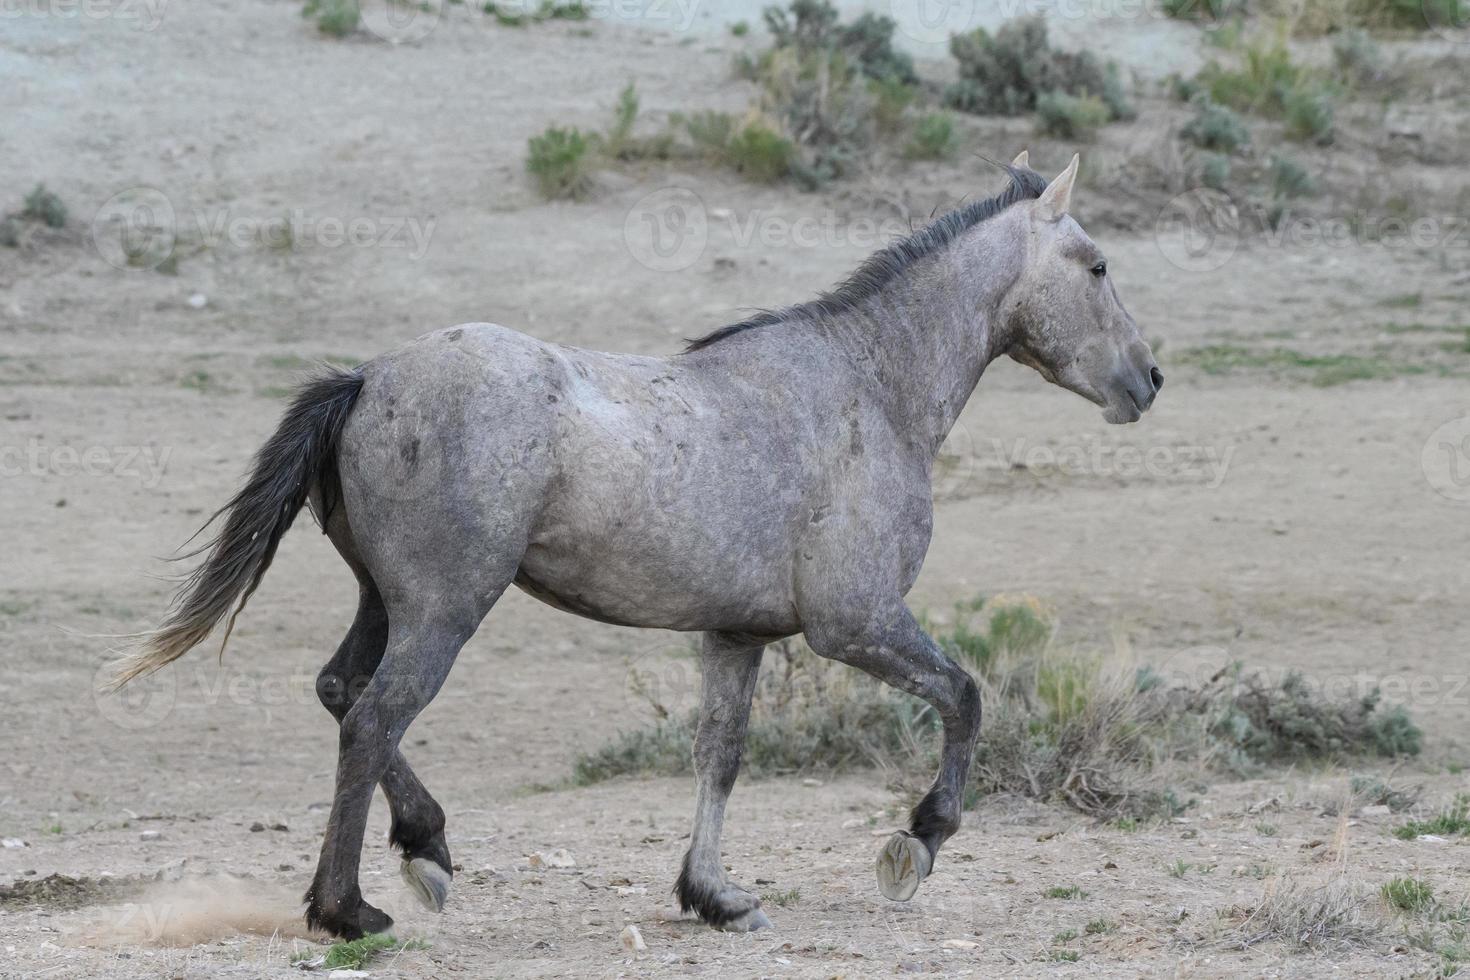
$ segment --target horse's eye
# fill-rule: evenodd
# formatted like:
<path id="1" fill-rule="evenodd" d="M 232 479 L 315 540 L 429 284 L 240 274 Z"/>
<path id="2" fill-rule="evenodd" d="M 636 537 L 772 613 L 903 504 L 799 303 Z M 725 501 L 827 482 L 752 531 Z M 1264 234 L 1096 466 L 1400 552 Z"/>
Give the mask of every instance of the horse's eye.
<path id="1" fill-rule="evenodd" d="M 1105 261 L 1100 261 L 1089 270 L 1093 276 L 1097 278 L 1101 278 L 1105 276 L 1107 271 L 1107 265 Z"/>

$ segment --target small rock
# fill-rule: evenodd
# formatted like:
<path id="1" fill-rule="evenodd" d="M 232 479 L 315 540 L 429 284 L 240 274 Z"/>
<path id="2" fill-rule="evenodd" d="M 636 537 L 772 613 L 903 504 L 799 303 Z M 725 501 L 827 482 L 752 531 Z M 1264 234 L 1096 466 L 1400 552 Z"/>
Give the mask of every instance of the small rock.
<path id="1" fill-rule="evenodd" d="M 623 947 L 628 953 L 635 953 L 646 952 L 647 947 L 638 927 L 630 924 L 623 929 L 620 935 L 620 939 Z"/>
<path id="2" fill-rule="evenodd" d="M 18 838 L 4 838 L 0 840 L 0 846 L 6 849 L 13 849 L 24 848 L 29 846 L 27 842 Z"/>
<path id="3" fill-rule="evenodd" d="M 531 868 L 535 869 L 550 868 L 568 868 L 573 867 L 577 864 L 571 854 L 565 848 L 558 848 L 548 852 L 536 852 L 531 855 L 528 862 Z"/>
<path id="4" fill-rule="evenodd" d="M 802 785 L 806 787 L 819 787 L 823 785 L 821 781 L 814 778 L 804 778 L 802 781 Z"/>
<path id="5" fill-rule="evenodd" d="M 370 977 L 370 972 L 359 970 L 345 970 L 334 970 L 328 974 L 328 980 L 358 980 L 358 978 L 366 978 Z"/>
<path id="6" fill-rule="evenodd" d="M 866 821 L 860 818 L 850 818 L 842 823 L 841 829 L 846 830 L 859 828 L 866 825 Z"/>
<path id="7" fill-rule="evenodd" d="M 141 842 L 152 842 L 161 840 L 163 836 L 160 831 L 152 830 L 148 830 L 140 833 L 139 838 Z"/>
<path id="8" fill-rule="evenodd" d="M 962 950 L 971 950 L 980 947 L 978 942 L 962 939 L 949 939 L 942 943 L 943 948 Z"/>
<path id="9" fill-rule="evenodd" d="M 266 829 L 264 824 L 258 821 L 251 824 L 249 830 L 253 833 L 258 833 L 262 832 Z"/>
<path id="10" fill-rule="evenodd" d="M 1365 818 L 1372 818 L 1389 816 L 1392 812 L 1389 806 L 1380 804 L 1376 805 L 1365 806 L 1359 811 L 1361 816 Z"/>
<path id="11" fill-rule="evenodd" d="M 289 829 L 287 824 L 278 822 L 269 826 L 272 831 L 283 832 L 287 832 Z"/>
<path id="12" fill-rule="evenodd" d="M 187 302 L 190 307 L 194 309 L 203 309 L 208 303 L 207 297 L 202 293 L 194 293 L 188 298 Z"/>

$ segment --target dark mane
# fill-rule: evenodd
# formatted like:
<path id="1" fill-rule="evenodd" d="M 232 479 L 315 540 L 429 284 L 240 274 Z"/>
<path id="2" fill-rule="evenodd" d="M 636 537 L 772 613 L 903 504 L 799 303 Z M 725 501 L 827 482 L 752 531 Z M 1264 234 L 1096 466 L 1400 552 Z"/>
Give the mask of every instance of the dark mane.
<path id="1" fill-rule="evenodd" d="M 1010 178 L 1009 187 L 993 197 L 968 204 L 947 213 L 918 231 L 870 256 L 841 285 L 811 301 L 775 310 L 764 310 L 742 321 L 722 327 L 701 338 L 689 342 L 684 353 L 703 349 L 744 331 L 781 322 L 796 316 L 819 318 L 848 311 L 879 292 L 911 265 L 949 245 L 965 231 L 1023 200 L 1038 198 L 1047 185 L 1045 178 L 1029 168 L 1005 166 Z"/>

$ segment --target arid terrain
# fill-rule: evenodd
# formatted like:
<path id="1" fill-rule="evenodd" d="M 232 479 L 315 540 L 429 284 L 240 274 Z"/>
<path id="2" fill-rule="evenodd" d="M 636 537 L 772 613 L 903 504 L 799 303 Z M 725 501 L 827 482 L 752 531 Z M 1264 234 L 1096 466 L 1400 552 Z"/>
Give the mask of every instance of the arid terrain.
<path id="1" fill-rule="evenodd" d="M 331 800 L 337 729 L 313 694 L 313 679 L 352 619 L 354 579 L 307 518 L 297 522 L 219 662 L 210 643 L 121 699 L 99 699 L 94 683 L 121 635 L 153 626 L 171 598 L 169 556 L 232 491 L 297 380 L 317 361 L 359 362 L 441 325 L 492 320 L 564 344 L 662 355 L 751 309 L 808 299 L 909 223 L 1001 185 L 990 164 L 1028 147 L 1036 168 L 1055 174 L 1076 147 L 1034 135 L 1029 119 L 967 119 L 964 152 L 946 163 L 895 163 L 808 191 L 762 185 L 686 159 L 601 168 L 585 201 L 544 203 L 523 170 L 527 139 L 552 124 L 600 127 L 631 80 L 650 130 L 672 111 L 745 108 L 750 83 L 731 79 L 730 57 L 760 39 L 608 20 L 506 27 L 465 5 L 448 5 L 423 37 L 326 39 L 286 0 L 193 0 L 159 7 L 26 5 L 0 11 L 0 212 L 42 181 L 70 207 L 63 228 L 31 227 L 0 259 L 0 538 L 9 545 L 0 584 L 0 977 L 296 977 L 292 955 L 325 950 L 298 918 Z M 1426 239 L 1236 235 L 1201 257 L 1191 229 L 1159 218 L 1171 195 L 1131 182 L 1179 111 L 1160 96 L 1081 153 L 1098 171 L 1078 188 L 1076 214 L 1106 252 L 1120 292 L 1155 348 L 1169 384 L 1138 425 L 1107 427 L 1094 407 L 1007 360 L 988 371 L 949 444 L 930 555 L 909 603 L 938 616 L 974 595 L 1031 594 L 1057 613 L 1061 644 L 1119 651 L 1170 676 L 1196 678 L 1236 660 L 1278 676 L 1294 668 L 1341 697 L 1380 689 L 1424 730 L 1423 753 L 1408 761 L 1343 760 L 1231 780 L 1202 773 L 1183 816 L 1124 829 L 1057 806 L 997 796 L 979 802 L 912 903 L 885 903 L 872 879 L 878 845 L 912 802 L 883 770 L 742 780 L 726 819 L 725 858 L 734 877 L 764 893 L 775 930 L 730 936 L 677 916 L 670 895 L 693 809 L 692 780 L 657 777 L 572 786 L 572 758 L 649 719 L 628 681 L 634 663 L 659 674 L 675 707 L 693 705 L 685 637 L 597 625 L 509 593 L 465 649 L 445 690 L 409 731 L 403 750 L 445 809 L 458 873 L 444 914 L 423 912 L 400 881 L 379 796 L 362 862 L 364 895 L 396 916 L 398 937 L 425 941 L 365 966 L 380 976 L 884 976 L 897 975 L 1434 976 L 1446 966 L 1388 914 L 1372 942 L 1242 942 L 1237 916 L 1274 890 L 1343 875 L 1370 897 L 1397 875 L 1425 879 L 1446 908 L 1470 903 L 1470 836 L 1394 837 L 1410 814 L 1346 804 L 1350 776 L 1367 773 L 1419 791 L 1418 815 L 1433 814 L 1470 787 L 1470 350 L 1470 240 L 1463 223 L 1464 105 L 1438 95 L 1419 141 L 1437 149 L 1401 160 L 1438 223 Z M 107 220 L 119 199 L 172 209 L 172 260 L 154 269 L 120 262 Z M 1381 180 L 1383 160 L 1350 137 L 1314 153 L 1326 185 Z M 662 193 L 697 201 L 697 237 L 651 241 Z M 1337 356 L 1390 367 L 1341 384 L 1315 374 Z M 1282 349 L 1293 355 L 1219 364 L 1217 352 Z M 1470 48 L 1438 37 L 1419 44 L 1462 60 Z M 537 867 L 531 856 L 559 848 L 575 866 Z M 620 932 L 639 928 L 647 951 L 625 951 Z M 1147 46 L 1119 44 L 1115 53 L 1148 63 Z"/>

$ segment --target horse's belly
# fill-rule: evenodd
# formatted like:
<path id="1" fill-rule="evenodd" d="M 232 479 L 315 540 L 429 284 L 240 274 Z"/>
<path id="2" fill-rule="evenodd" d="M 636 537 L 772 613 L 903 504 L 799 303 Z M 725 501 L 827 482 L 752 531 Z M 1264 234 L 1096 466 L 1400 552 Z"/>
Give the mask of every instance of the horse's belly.
<path id="1" fill-rule="evenodd" d="M 621 625 L 682 630 L 731 630 L 763 635 L 784 635 L 800 631 L 792 590 L 791 556 L 762 536 L 744 540 L 730 529 L 707 525 L 682 527 L 664 511 L 660 520 L 633 526 L 616 522 L 591 527 L 581 522 L 557 523 L 554 513 L 536 529 L 515 581 L 524 591 L 558 608 L 593 619 Z"/>

